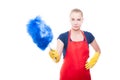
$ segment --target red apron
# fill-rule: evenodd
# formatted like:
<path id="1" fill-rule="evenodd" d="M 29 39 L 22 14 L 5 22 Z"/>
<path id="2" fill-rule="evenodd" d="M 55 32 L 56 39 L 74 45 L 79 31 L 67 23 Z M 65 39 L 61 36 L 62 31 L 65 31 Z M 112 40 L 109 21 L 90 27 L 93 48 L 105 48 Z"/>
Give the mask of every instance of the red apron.
<path id="1" fill-rule="evenodd" d="M 69 31 L 68 42 L 66 53 L 63 64 L 61 68 L 60 75 L 60 80 L 91 80 L 90 71 L 85 69 L 85 64 L 89 56 L 89 49 L 87 41 L 85 36 L 84 35 L 84 33 L 82 32 L 85 40 L 76 42 L 75 41 L 71 41 L 70 38 L 70 33 Z"/>

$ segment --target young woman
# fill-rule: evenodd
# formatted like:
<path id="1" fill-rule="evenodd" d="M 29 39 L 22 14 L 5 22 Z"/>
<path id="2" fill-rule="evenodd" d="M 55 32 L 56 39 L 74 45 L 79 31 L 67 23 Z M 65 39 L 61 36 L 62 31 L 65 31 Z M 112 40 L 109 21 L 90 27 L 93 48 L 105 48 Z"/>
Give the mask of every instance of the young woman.
<path id="1" fill-rule="evenodd" d="M 49 53 L 50 57 L 56 62 L 59 62 L 60 58 L 63 52 L 63 54 L 64 62 L 63 62 L 60 73 L 60 80 L 91 80 L 90 72 L 89 69 L 93 67 L 96 63 L 99 57 L 101 52 L 99 46 L 96 41 L 95 38 L 92 33 L 91 33 L 87 31 L 83 31 L 80 29 L 83 22 L 83 12 L 79 9 L 73 9 L 70 14 L 70 18 L 71 28 L 70 30 L 60 34 L 57 41 L 57 46 L 55 50 L 51 49 Z M 88 61 L 89 55 L 89 43 L 92 46 L 95 51 L 95 53 L 93 57 Z"/>

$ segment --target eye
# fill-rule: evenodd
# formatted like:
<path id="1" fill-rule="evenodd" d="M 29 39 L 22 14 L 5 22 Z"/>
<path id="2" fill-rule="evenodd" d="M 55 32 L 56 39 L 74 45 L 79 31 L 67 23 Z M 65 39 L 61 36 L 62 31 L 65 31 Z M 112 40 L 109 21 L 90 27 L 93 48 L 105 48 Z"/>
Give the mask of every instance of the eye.
<path id="1" fill-rule="evenodd" d="M 77 21 L 81 21 L 81 19 L 77 19 Z"/>
<path id="2" fill-rule="evenodd" d="M 70 19 L 73 21 L 76 19 L 72 18 Z"/>

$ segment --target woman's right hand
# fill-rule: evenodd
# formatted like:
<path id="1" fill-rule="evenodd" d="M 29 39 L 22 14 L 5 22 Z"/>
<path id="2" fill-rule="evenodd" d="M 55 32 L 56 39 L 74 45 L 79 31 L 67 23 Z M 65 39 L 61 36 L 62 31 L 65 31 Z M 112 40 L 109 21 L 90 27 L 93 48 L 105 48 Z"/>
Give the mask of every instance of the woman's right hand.
<path id="1" fill-rule="evenodd" d="M 54 61 L 57 63 L 60 61 L 60 56 L 58 52 L 56 51 L 58 50 L 50 49 L 49 54 L 49 55 L 52 59 Z"/>

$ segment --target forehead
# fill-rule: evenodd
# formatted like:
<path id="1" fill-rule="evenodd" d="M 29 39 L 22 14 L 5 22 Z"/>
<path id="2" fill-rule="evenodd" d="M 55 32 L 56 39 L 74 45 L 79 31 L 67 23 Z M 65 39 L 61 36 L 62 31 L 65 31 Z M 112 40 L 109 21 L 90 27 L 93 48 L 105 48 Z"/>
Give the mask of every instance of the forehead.
<path id="1" fill-rule="evenodd" d="M 80 12 L 72 12 L 70 15 L 71 18 L 81 18 L 82 17 L 82 13 Z"/>

